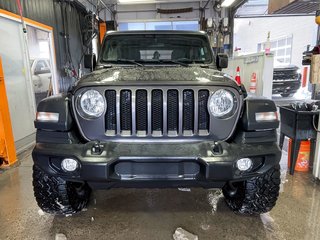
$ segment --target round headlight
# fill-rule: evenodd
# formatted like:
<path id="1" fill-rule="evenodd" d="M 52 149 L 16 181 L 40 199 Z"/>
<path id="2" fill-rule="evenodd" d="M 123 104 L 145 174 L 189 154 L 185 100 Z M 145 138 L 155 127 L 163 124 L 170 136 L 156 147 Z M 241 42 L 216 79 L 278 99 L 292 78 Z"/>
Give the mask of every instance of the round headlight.
<path id="1" fill-rule="evenodd" d="M 98 91 L 94 90 L 88 90 L 81 95 L 79 103 L 80 107 L 80 113 L 83 117 L 88 118 L 97 118 L 101 116 L 105 110 L 106 109 L 106 105 L 105 101 L 103 97 Z"/>
<path id="2" fill-rule="evenodd" d="M 222 89 L 220 89 L 212 94 L 209 99 L 208 106 L 210 112 L 213 116 L 218 117 L 222 117 L 228 114 L 233 110 L 234 104 L 234 100 L 233 96 L 229 91 Z"/>

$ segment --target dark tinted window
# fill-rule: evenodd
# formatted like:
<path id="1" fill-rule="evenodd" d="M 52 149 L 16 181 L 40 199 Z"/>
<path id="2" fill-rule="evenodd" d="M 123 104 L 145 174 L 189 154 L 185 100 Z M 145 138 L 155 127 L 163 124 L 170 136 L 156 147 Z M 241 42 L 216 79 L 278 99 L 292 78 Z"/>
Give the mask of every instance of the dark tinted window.
<path id="1" fill-rule="evenodd" d="M 189 62 L 200 63 L 208 63 L 212 62 L 212 56 L 209 43 L 206 38 L 201 36 L 183 35 L 182 34 L 178 35 L 144 34 L 130 35 L 109 36 L 106 40 L 103 50 L 101 60 L 104 62 L 114 62 L 120 59 L 125 59 L 146 62 L 157 60 L 168 61 L 172 60 Z"/>

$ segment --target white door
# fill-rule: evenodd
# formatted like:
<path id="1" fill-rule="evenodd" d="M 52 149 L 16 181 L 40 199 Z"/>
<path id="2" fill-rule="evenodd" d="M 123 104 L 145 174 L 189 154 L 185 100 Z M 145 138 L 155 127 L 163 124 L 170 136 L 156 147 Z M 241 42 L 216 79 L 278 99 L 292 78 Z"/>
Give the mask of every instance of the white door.
<path id="1" fill-rule="evenodd" d="M 27 55 L 27 50 L 22 30 L 22 26 L 17 22 L 4 18 L 0 16 L 0 54 L 2 58 L 5 81 L 9 106 L 11 120 L 16 147 L 17 150 L 21 149 L 34 141 L 34 136 L 35 130 L 33 122 L 35 117 L 35 102 L 33 94 L 33 88 L 31 79 L 30 68 Z"/>

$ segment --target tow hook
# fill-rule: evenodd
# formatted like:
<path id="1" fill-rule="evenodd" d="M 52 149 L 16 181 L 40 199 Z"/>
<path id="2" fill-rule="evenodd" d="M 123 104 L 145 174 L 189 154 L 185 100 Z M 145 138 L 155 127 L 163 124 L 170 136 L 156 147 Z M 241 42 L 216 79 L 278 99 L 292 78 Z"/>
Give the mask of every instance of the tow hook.
<path id="1" fill-rule="evenodd" d="M 228 182 L 224 188 L 224 192 L 225 191 L 227 192 L 228 196 L 232 197 L 236 194 L 237 190 L 237 188 L 231 183 L 233 182 Z"/>
<path id="2" fill-rule="evenodd" d="M 216 142 L 212 147 L 212 151 L 214 155 L 219 155 L 223 154 L 223 149 L 220 143 Z"/>
<path id="3" fill-rule="evenodd" d="M 100 155 L 103 151 L 104 147 L 103 143 L 102 145 L 99 141 L 98 141 L 94 142 L 94 143 L 91 149 L 91 154 L 94 155 Z"/>

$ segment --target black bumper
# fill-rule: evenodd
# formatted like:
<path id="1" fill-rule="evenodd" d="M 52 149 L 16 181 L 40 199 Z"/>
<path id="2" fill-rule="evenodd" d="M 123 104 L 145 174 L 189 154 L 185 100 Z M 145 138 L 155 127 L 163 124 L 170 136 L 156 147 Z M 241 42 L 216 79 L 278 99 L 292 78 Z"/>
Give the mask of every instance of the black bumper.
<path id="1" fill-rule="evenodd" d="M 260 144 L 235 144 L 221 143 L 220 151 L 213 153 L 213 142 L 187 143 L 103 143 L 102 153 L 98 155 L 92 154 L 93 141 L 86 144 L 61 144 L 39 143 L 34 147 L 33 156 L 34 163 L 44 171 L 51 175 L 59 176 L 67 180 L 78 181 L 86 181 L 94 188 L 131 187 L 190 187 L 197 186 L 206 188 L 221 187 L 228 182 L 239 181 L 263 174 L 280 161 L 281 153 L 276 143 Z M 61 161 L 65 158 L 73 158 L 77 160 L 80 166 L 78 170 L 68 173 L 61 169 Z M 236 167 L 236 161 L 241 158 L 247 158 L 251 158 L 254 164 L 250 171 L 246 172 L 240 172 Z"/>
<path id="2" fill-rule="evenodd" d="M 274 94 L 292 94 L 297 92 L 301 86 L 301 81 L 295 80 L 291 81 L 273 81 L 273 85 L 272 92 Z"/>

